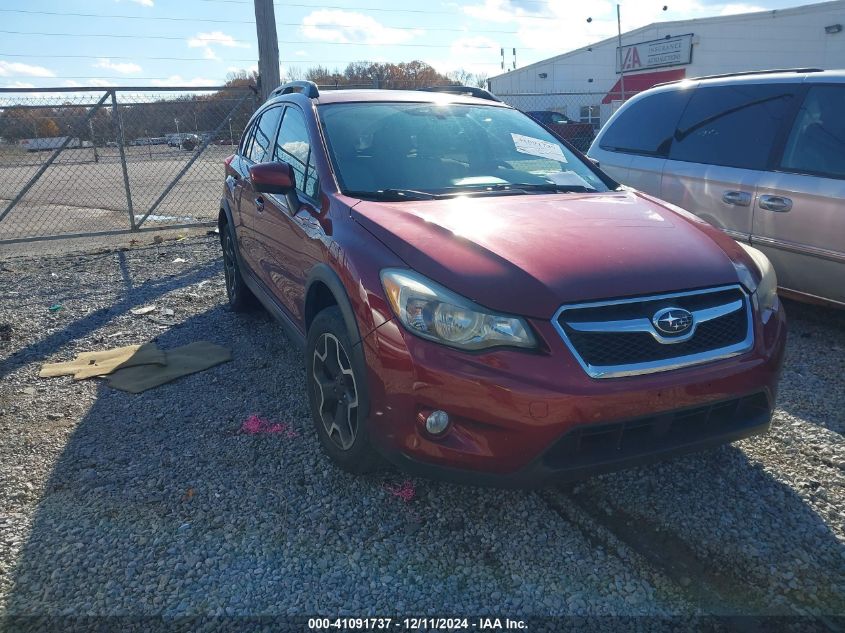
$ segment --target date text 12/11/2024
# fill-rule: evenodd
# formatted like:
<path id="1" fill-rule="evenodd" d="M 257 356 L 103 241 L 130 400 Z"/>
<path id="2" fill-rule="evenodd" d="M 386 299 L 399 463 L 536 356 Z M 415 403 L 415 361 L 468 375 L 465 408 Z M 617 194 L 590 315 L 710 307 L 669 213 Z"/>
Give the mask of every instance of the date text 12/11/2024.
<path id="1" fill-rule="evenodd" d="M 353 617 L 342 617 L 340 618 L 308 618 L 308 630 L 388 630 L 397 629 L 409 631 L 420 630 L 480 630 L 491 631 L 524 630 L 528 628 L 525 621 L 518 619 L 487 617 L 471 618 L 423 617 L 390 618 L 368 617 L 357 618 Z"/>

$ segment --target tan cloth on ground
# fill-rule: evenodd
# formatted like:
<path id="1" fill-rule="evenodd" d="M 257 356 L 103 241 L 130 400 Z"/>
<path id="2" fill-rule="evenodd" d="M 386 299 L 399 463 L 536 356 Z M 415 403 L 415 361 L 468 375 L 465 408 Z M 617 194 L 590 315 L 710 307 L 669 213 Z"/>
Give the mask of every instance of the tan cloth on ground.
<path id="1" fill-rule="evenodd" d="M 141 345 L 135 345 L 99 351 L 79 353 L 73 361 L 46 364 L 42 366 L 39 377 L 50 377 L 66 375 L 73 375 L 75 380 L 108 375 L 120 368 L 147 365 L 162 366 L 167 363 L 166 354 L 153 343 Z"/>
<path id="2" fill-rule="evenodd" d="M 166 351 L 166 365 L 162 366 L 154 364 L 123 368 L 115 372 L 108 377 L 108 386 L 133 393 L 139 393 L 151 388 L 164 384 L 183 376 L 198 372 L 231 360 L 231 353 L 229 349 L 204 341 L 200 341 Z"/>

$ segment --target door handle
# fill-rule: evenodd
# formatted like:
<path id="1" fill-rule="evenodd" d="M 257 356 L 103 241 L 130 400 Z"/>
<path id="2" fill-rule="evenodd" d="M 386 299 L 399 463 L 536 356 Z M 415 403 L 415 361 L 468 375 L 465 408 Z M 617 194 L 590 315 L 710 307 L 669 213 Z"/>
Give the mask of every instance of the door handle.
<path id="1" fill-rule="evenodd" d="M 725 191 L 722 196 L 722 200 L 727 204 L 735 206 L 741 206 L 746 207 L 750 206 L 752 197 L 750 193 L 739 191 Z"/>
<path id="2" fill-rule="evenodd" d="M 759 196 L 759 205 L 761 209 L 764 209 L 777 212 L 787 212 L 791 210 L 793 204 L 790 198 L 782 196 L 766 195 Z"/>
<path id="3" fill-rule="evenodd" d="M 256 205 L 256 210 L 260 213 L 264 211 L 265 203 L 264 199 L 262 196 L 258 196 L 254 199 L 255 207 Z"/>

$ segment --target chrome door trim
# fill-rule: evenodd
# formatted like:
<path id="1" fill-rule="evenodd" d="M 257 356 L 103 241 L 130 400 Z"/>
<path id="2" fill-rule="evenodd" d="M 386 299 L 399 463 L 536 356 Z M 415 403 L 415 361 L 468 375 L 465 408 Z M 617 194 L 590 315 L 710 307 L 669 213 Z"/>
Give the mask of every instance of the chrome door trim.
<path id="1" fill-rule="evenodd" d="M 845 264 L 845 253 L 797 243 L 785 241 L 767 237 L 763 237 L 752 235 L 751 240 L 752 245 L 758 244 L 794 253 L 832 261 L 836 263 Z"/>

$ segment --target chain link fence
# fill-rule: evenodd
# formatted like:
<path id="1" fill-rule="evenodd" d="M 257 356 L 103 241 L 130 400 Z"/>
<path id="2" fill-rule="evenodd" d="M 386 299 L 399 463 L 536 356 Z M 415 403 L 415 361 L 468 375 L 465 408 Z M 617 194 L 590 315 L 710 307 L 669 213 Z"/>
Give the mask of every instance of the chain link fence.
<path id="1" fill-rule="evenodd" d="M 219 206 L 224 158 L 231 153 L 257 104 L 255 93 L 248 88 L 96 88 L 0 90 L 0 243 L 198 225 L 215 222 Z"/>
<path id="2" fill-rule="evenodd" d="M 588 150 L 597 132 L 623 102 L 622 93 L 606 92 L 550 92 L 548 93 L 495 93 L 497 97 L 512 106 L 530 114 L 548 127 L 559 136 L 573 144 L 576 148 L 584 152 Z M 625 99 L 630 98 L 635 93 L 628 91 L 624 94 Z"/>
<path id="3" fill-rule="evenodd" d="M 249 87 L 0 89 L 0 243 L 212 224 L 216 220 L 222 181 L 222 160 L 234 150 L 249 119 L 259 104 L 255 92 Z M 621 95 L 599 92 L 571 93 L 497 93 L 504 102 L 529 113 L 581 151 L 586 151 L 599 129 L 622 102 Z M 417 82 L 377 82 L 381 88 L 414 89 Z M 319 89 L 374 88 L 376 84 L 357 85 L 321 85 Z"/>

